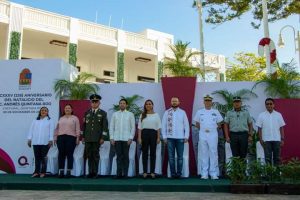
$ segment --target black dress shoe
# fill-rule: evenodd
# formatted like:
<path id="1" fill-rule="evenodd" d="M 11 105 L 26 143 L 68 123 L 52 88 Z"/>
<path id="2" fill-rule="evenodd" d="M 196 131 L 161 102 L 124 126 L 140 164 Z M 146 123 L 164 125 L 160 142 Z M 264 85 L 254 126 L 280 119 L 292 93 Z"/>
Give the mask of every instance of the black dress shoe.
<path id="1" fill-rule="evenodd" d="M 58 178 L 64 178 L 64 174 L 60 174 L 59 173 Z"/>
<path id="2" fill-rule="evenodd" d="M 181 175 L 177 174 L 175 176 L 176 179 L 181 179 Z"/>
<path id="3" fill-rule="evenodd" d="M 98 175 L 93 176 L 94 179 L 97 179 L 101 177 Z"/>
<path id="4" fill-rule="evenodd" d="M 58 178 L 64 178 L 64 170 L 59 170 L 59 173 Z"/>
<path id="5" fill-rule="evenodd" d="M 67 170 L 67 172 L 65 178 L 71 178 L 71 170 Z"/>
<path id="6" fill-rule="evenodd" d="M 115 175 L 117 176 L 113 176 L 113 179 L 122 179 L 122 176 L 120 175 Z"/>
<path id="7" fill-rule="evenodd" d="M 94 174 L 89 174 L 85 177 L 89 178 L 93 178 L 94 176 Z"/>
<path id="8" fill-rule="evenodd" d="M 176 175 L 170 175 L 172 176 L 169 178 L 174 179 L 176 178 Z"/>

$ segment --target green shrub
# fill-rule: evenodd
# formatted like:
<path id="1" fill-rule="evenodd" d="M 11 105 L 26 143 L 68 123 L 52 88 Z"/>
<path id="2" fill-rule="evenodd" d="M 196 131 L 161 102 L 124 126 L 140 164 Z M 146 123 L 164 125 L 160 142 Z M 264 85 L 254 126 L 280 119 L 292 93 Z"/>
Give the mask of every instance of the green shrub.
<path id="1" fill-rule="evenodd" d="M 246 174 L 245 175 L 247 165 L 245 159 L 244 159 L 237 157 L 232 157 L 229 163 L 226 164 L 226 168 L 228 177 L 230 178 L 233 183 L 239 183 L 243 182 L 247 179 Z"/>

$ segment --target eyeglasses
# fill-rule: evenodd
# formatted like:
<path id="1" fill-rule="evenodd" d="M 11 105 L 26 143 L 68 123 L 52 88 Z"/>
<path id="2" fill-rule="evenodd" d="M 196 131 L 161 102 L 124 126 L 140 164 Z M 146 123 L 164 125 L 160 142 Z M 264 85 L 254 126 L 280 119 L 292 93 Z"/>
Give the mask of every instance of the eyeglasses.
<path id="1" fill-rule="evenodd" d="M 267 103 L 264 105 L 273 105 L 273 103 Z"/>
<path id="2" fill-rule="evenodd" d="M 98 103 L 100 101 L 98 100 L 92 100 L 91 103 Z"/>

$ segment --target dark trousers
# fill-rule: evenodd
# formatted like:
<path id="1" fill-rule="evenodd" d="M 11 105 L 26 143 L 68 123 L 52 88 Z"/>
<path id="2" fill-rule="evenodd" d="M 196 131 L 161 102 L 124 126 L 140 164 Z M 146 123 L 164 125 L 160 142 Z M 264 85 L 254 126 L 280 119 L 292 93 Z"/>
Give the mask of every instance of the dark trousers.
<path id="1" fill-rule="evenodd" d="M 65 160 L 67 157 L 67 169 L 71 170 L 73 167 L 73 155 L 76 145 L 76 137 L 68 135 L 61 135 L 57 137 L 57 145 L 59 152 L 58 157 L 59 169 L 64 169 L 65 167 Z"/>
<path id="2" fill-rule="evenodd" d="M 226 158 L 225 153 L 225 143 L 223 133 L 224 132 L 220 129 L 218 129 L 218 134 L 219 132 L 218 139 L 218 156 L 219 172 L 219 176 L 221 176 L 221 177 L 225 175 L 225 156 Z"/>
<path id="3" fill-rule="evenodd" d="M 278 166 L 280 163 L 281 145 L 280 147 L 281 143 L 280 141 L 268 141 L 264 142 L 264 148 L 265 160 L 267 164 L 271 164 L 272 166 L 272 161 L 274 166 Z M 272 157 L 272 153 L 273 155 L 273 160 Z"/>
<path id="4" fill-rule="evenodd" d="M 46 173 L 47 165 L 47 155 L 49 148 L 49 146 L 47 145 L 33 145 L 34 154 L 35 160 L 35 169 L 34 173 Z"/>
<path id="5" fill-rule="evenodd" d="M 113 159 L 116 154 L 115 145 L 110 144 L 112 145 L 110 145 L 109 158 L 109 172 L 111 172 L 112 168 Z"/>
<path id="6" fill-rule="evenodd" d="M 150 173 L 154 173 L 155 171 L 156 154 L 157 138 L 157 131 L 153 129 L 143 129 L 142 132 L 141 136 L 142 142 L 142 147 L 143 169 L 143 173 L 147 173 L 148 163 L 148 157 L 149 147 L 150 149 Z"/>
<path id="7" fill-rule="evenodd" d="M 128 175 L 129 159 L 129 147 L 130 147 L 127 142 L 128 141 L 115 141 L 115 148 L 117 156 L 117 176 L 122 176 L 122 175 L 126 177 Z"/>
<path id="8" fill-rule="evenodd" d="M 230 145 L 232 152 L 233 157 L 235 157 L 246 158 L 248 147 L 248 132 L 230 132 Z"/>
<path id="9" fill-rule="evenodd" d="M 88 160 L 89 174 L 93 175 L 97 175 L 98 173 L 98 169 L 100 157 L 99 150 L 100 145 L 99 142 L 86 142 L 85 145 L 85 153 L 86 157 Z"/>

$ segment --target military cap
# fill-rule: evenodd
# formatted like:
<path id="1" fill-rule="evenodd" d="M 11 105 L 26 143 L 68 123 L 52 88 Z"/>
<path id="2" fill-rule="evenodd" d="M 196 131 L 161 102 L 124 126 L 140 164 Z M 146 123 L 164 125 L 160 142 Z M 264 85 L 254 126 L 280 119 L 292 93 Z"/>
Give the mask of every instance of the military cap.
<path id="1" fill-rule="evenodd" d="M 93 99 L 94 101 L 101 100 L 101 96 L 97 94 L 93 94 L 88 98 L 92 101 Z"/>
<path id="2" fill-rule="evenodd" d="M 212 101 L 213 100 L 213 96 L 212 98 L 209 94 L 206 94 L 203 96 L 204 100 Z"/>
<path id="3" fill-rule="evenodd" d="M 241 97 L 238 96 L 234 96 L 233 99 L 234 103 L 236 101 L 241 101 Z"/>

